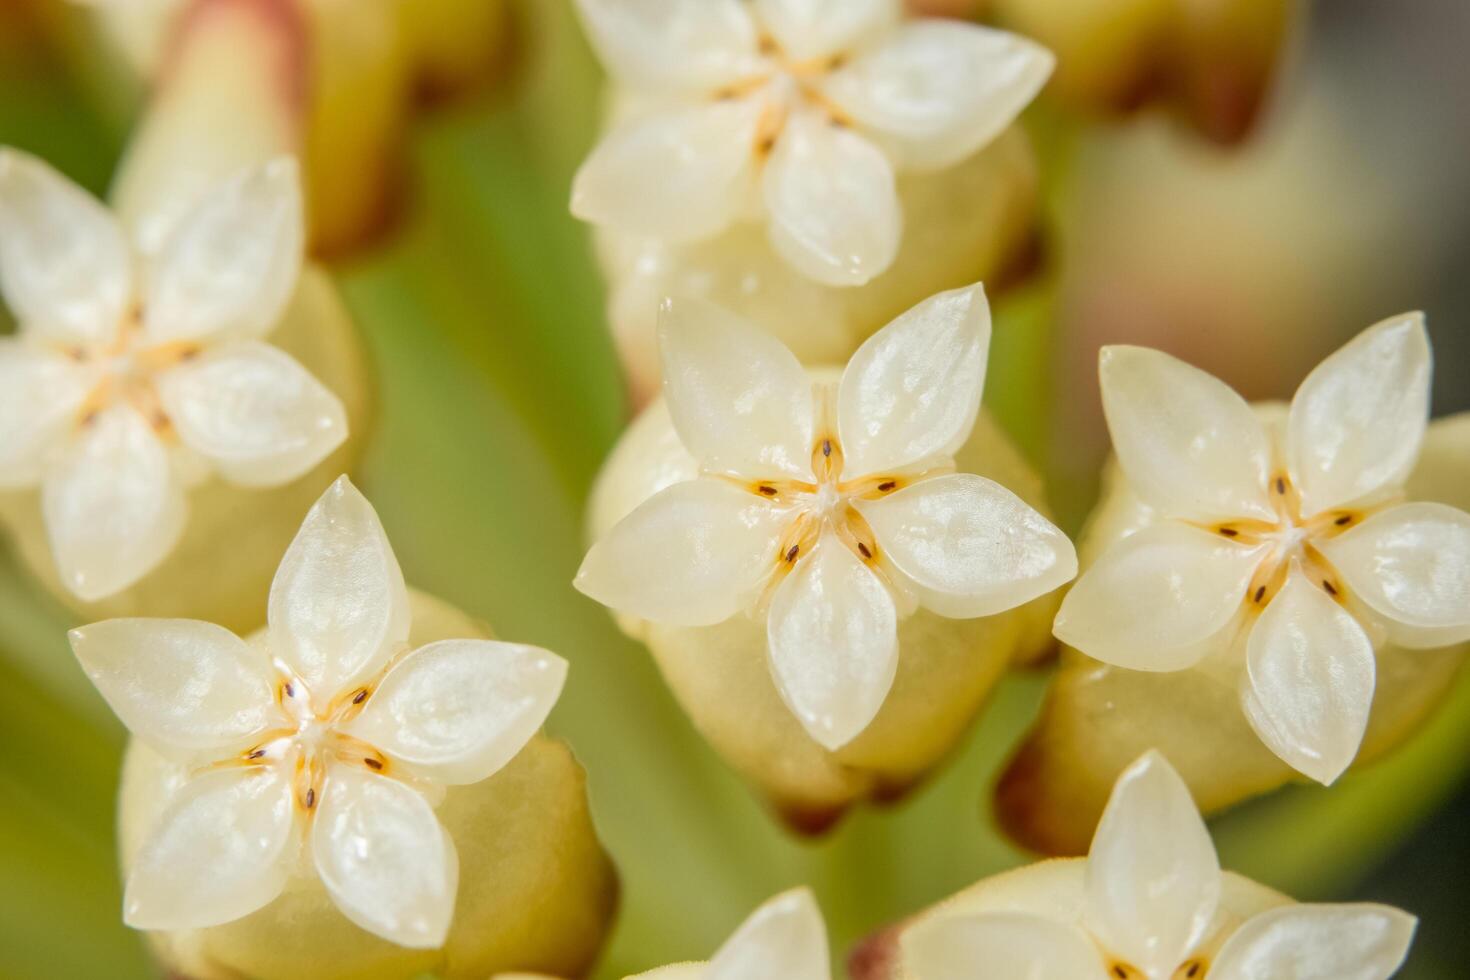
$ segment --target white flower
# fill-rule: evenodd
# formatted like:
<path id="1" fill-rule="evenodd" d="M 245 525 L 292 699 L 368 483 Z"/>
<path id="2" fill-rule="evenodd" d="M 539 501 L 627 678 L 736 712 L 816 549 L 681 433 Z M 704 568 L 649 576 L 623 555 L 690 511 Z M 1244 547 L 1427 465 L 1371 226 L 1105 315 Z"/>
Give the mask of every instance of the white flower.
<path id="1" fill-rule="evenodd" d="M 1319 365 L 1299 387 L 1288 413 L 1259 415 L 1219 380 L 1157 351 L 1126 347 L 1105 348 L 1100 359 L 1103 398 L 1120 467 L 1130 489 L 1150 508 L 1146 525 L 1108 550 L 1081 576 L 1058 612 L 1055 635 L 1090 656 L 1128 669 L 1163 671 L 1187 669 L 1213 656 L 1235 656 L 1242 708 L 1263 742 L 1293 768 L 1325 784 L 1334 781 L 1355 757 L 1368 720 L 1375 684 L 1375 640 L 1412 648 L 1440 647 L 1470 639 L 1470 515 L 1440 503 L 1403 503 L 1402 485 L 1418 457 L 1428 415 L 1430 353 L 1422 318 L 1411 314 L 1372 327 Z"/>
<path id="2" fill-rule="evenodd" d="M 807 888 L 797 888 L 771 898 L 754 911 L 707 963 L 681 964 L 654 970 L 625 980 L 794 980 L 830 980 L 830 957 L 825 925 L 812 893 Z"/>
<path id="3" fill-rule="evenodd" d="M 116 619 L 71 631 L 70 642 L 84 669 L 126 725 L 158 752 L 191 767 L 191 774 L 138 852 L 126 887 L 124 919 L 135 928 L 167 930 L 202 928 L 238 919 L 272 902 L 293 874 L 315 870 L 336 905 L 353 923 L 403 946 L 434 947 L 443 943 L 453 916 L 459 867 L 454 845 L 437 820 L 427 792 L 486 779 L 511 760 L 539 728 L 562 688 L 566 662 L 539 648 L 484 640 L 445 640 L 408 651 L 408 595 L 392 549 L 370 504 L 343 476 L 312 509 L 283 559 L 270 593 L 267 634 L 255 647 L 218 626 L 191 620 Z"/>
<path id="4" fill-rule="evenodd" d="M 573 182 L 572 211 L 587 221 L 666 241 L 692 241 L 715 235 L 740 219 L 764 220 L 773 249 L 807 277 L 835 286 L 861 285 L 889 267 L 901 237 L 902 217 L 894 186 L 896 170 L 938 169 L 954 164 L 988 144 L 1035 97 L 1052 70 L 1050 53 L 1014 35 L 953 21 L 903 18 L 897 0 L 578 0 L 584 23 L 609 70 L 639 99 L 639 112 L 606 136 Z"/>
<path id="5" fill-rule="evenodd" d="M 866 728 L 884 702 L 897 668 L 897 619 L 919 605 L 951 618 L 995 615 L 1053 590 L 1076 574 L 1075 551 L 1065 535 L 1009 490 L 978 475 L 955 473 L 952 455 L 967 439 L 979 411 L 990 333 L 989 308 L 979 285 L 934 296 L 898 318 L 859 347 L 837 384 L 816 383 L 782 344 L 717 308 L 685 301 L 665 305 L 660 325 L 665 395 L 679 439 L 700 464 L 701 476 L 663 489 L 625 517 L 589 552 L 576 579 L 577 588 L 615 610 L 679 627 L 715 625 L 744 610 L 765 617 L 770 665 L 781 695 L 814 739 L 831 750 L 844 745 Z"/>
<path id="6" fill-rule="evenodd" d="M 226 181 L 188 209 L 154 249 L 139 249 L 107 210 L 40 160 L 0 147 L 0 289 L 20 324 L 17 337 L 0 339 L 0 488 L 40 486 L 44 516 L 53 554 L 65 584 L 82 599 L 95 600 L 125 589 L 157 565 L 172 550 L 186 522 L 185 487 L 211 469 L 232 482 L 256 487 L 283 484 L 308 471 L 344 440 L 347 426 L 343 405 L 291 357 L 259 340 L 274 326 L 296 285 L 301 266 L 303 223 L 297 165 L 285 157 Z"/>
<path id="7" fill-rule="evenodd" d="M 906 930 L 901 941 L 906 978 L 913 980 L 980 980 L 1021 977 L 1042 980 L 1387 980 L 1406 958 L 1417 920 L 1396 908 L 1373 904 L 1298 904 L 1249 898 L 1252 883 L 1221 871 L 1210 836 L 1182 780 L 1160 754 L 1150 751 L 1121 775 L 1100 822 L 1081 876 L 1069 874 L 1080 861 L 1057 861 L 1014 872 L 1014 893 L 1028 897 L 1003 910 L 965 911 L 958 902 Z M 1021 887 L 1022 878 L 1045 869 L 1031 889 Z M 1271 906 L 1252 915 L 1243 905 Z"/>

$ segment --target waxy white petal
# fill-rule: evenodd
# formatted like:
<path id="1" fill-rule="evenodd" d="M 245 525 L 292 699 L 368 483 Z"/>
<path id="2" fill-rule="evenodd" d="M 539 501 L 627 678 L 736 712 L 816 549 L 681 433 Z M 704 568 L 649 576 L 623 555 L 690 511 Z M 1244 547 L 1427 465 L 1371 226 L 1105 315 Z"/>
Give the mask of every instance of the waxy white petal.
<path id="1" fill-rule="evenodd" d="M 416 773 L 440 783 L 465 784 L 488 778 L 510 761 L 543 724 L 562 688 L 567 673 L 566 661 L 538 647 L 484 640 L 463 639 L 436 642 L 416 650 L 395 665 L 371 695 L 362 713 L 348 725 L 347 731 L 408 766 Z"/>
<path id="2" fill-rule="evenodd" d="M 1117 780 L 1092 842 L 1085 873 L 1087 927 L 1109 953 L 1154 976 L 1167 977 L 1204 936 L 1216 912 L 1221 892 L 1221 873 L 1214 845 L 1186 785 L 1160 753 L 1151 750 L 1130 766 Z"/>
<path id="3" fill-rule="evenodd" d="M 751 604 L 775 564 L 781 536 L 791 517 L 767 501 L 722 480 L 710 478 L 678 483 L 656 494 L 623 519 L 588 552 L 573 584 L 582 592 L 612 609 L 660 622 L 686 627 L 718 624 Z"/>
<path id="4" fill-rule="evenodd" d="M 708 91 L 742 78 L 758 68 L 757 33 L 745 5 L 737 0 L 576 0 L 584 26 L 603 63 L 622 82 L 658 93 Z"/>
<path id="5" fill-rule="evenodd" d="M 750 478 L 783 476 L 812 480 L 814 398 L 811 379 L 792 353 L 774 338 L 724 309 L 696 300 L 666 300 L 660 310 L 658 329 L 665 392 L 670 414 L 682 442 L 707 470 L 741 475 Z"/>
<path id="6" fill-rule="evenodd" d="M 305 230 L 299 168 L 295 160 L 284 156 L 241 174 L 210 191 L 200 203 L 182 217 L 156 255 L 148 259 L 144 324 L 145 338 L 151 343 L 203 340 L 220 336 L 259 337 L 273 328 L 294 291 L 303 259 Z"/>
<path id="7" fill-rule="evenodd" d="M 1429 413 L 1430 351 L 1422 314 L 1409 314 L 1371 327 L 1318 365 L 1301 384 L 1292 402 L 1286 440 L 1288 461 L 1307 516 L 1370 497 L 1404 482 L 1417 460 Z"/>
<path id="8" fill-rule="evenodd" d="M 28 486 L 39 480 L 43 457 L 60 443 L 73 423 L 94 379 L 93 374 L 63 355 L 13 338 L 0 337 L 0 489 Z"/>
<path id="9" fill-rule="evenodd" d="M 187 508 L 181 488 L 172 471 L 168 452 L 147 421 L 128 405 L 116 405 L 92 419 L 75 437 L 55 466 L 46 474 L 42 489 L 43 513 L 53 554 L 63 583 L 76 594 L 89 602 L 125 589 L 150 571 L 171 551 L 183 530 Z"/>
<path id="10" fill-rule="evenodd" d="M 1388 980 L 1404 962 L 1417 925 L 1415 917 L 1389 906 L 1364 903 L 1348 904 L 1289 905 L 1264 912 L 1248 920 L 1226 941 L 1210 971 L 1210 980 Z"/>
<path id="11" fill-rule="evenodd" d="M 759 97 L 751 97 L 669 108 L 623 124 L 604 137 L 580 168 L 573 181 L 571 211 L 577 218 L 627 234 L 642 235 L 672 242 L 696 241 L 722 231 L 732 222 L 753 193 L 756 132 L 764 109 Z"/>
<path id="12" fill-rule="evenodd" d="M 1013 493 L 993 481 L 971 474 L 956 474 L 921 481 L 882 498 L 855 504 L 871 527 L 882 552 L 918 589 L 923 605 L 942 615 L 963 618 L 991 615 L 1009 609 L 1058 588 L 1077 574 L 1075 547 L 1063 533 Z"/>
<path id="13" fill-rule="evenodd" d="M 822 58 L 851 51 L 864 42 L 873 38 L 895 23 L 901 14 L 901 4 L 896 0 L 754 0 L 755 13 L 762 26 L 773 36 L 785 57 L 799 61 Z"/>
<path id="14" fill-rule="evenodd" d="M 984 147 L 1003 131 L 1038 94 L 1053 70 L 1055 59 L 1047 49 L 1016 35 L 953 20 L 927 19 L 906 23 L 873 49 L 831 75 L 822 85 L 823 93 L 857 123 L 874 132 L 895 155 L 899 168 L 939 169 L 955 164 Z"/>
<path id="15" fill-rule="evenodd" d="M 881 474 L 953 454 L 967 439 L 978 415 L 984 382 L 991 331 L 990 309 L 979 284 L 934 295 L 901 315 L 861 345 L 845 368 L 838 394 L 838 427 L 848 476 Z"/>
<path id="16" fill-rule="evenodd" d="M 1222 634 L 1244 602 L 1250 580 L 1262 556 L 1261 552 L 1198 528 L 1173 521 L 1162 521 L 1116 543 L 1079 577 L 1063 601 L 1053 626 L 1056 637 L 1093 658 L 1133 670 L 1173 671 L 1190 667 L 1209 653 L 1212 637 L 1226 643 L 1231 638 Z"/>
<path id="17" fill-rule="evenodd" d="M 1076 927 L 1022 912 L 995 912 L 982 915 L 941 917 L 919 923 L 904 932 L 901 941 L 906 974 L 924 980 L 977 980 L 980 976 L 1008 980 L 1103 980 L 1103 964 L 1094 946 Z"/>
<path id="18" fill-rule="evenodd" d="M 317 871 L 336 905 L 353 923 L 392 942 L 412 948 L 433 948 L 444 944 L 453 916 L 458 880 L 458 861 L 455 846 L 424 797 L 400 782 L 343 765 L 331 766 L 311 834 L 311 846 Z"/>
<path id="19" fill-rule="evenodd" d="M 69 343 L 108 344 L 117 336 L 133 294 L 130 250 L 120 227 L 104 206 L 40 159 L 10 148 L 0 148 L 0 291 L 25 333 Z"/>
<path id="20" fill-rule="evenodd" d="M 288 779 L 275 768 L 238 767 L 207 773 L 191 780 L 166 810 L 139 851 L 127 882 L 124 903 L 124 921 L 133 928 L 156 930 L 202 929 L 238 919 L 270 903 L 281 893 L 293 866 L 294 808 Z"/>
<path id="21" fill-rule="evenodd" d="M 895 678 L 898 655 L 896 611 L 893 599 L 877 575 L 829 531 L 819 540 L 814 553 L 800 559 L 772 597 L 767 628 L 770 661 L 780 695 L 814 740 L 833 752 L 864 731 L 880 709 Z"/>
<path id="22" fill-rule="evenodd" d="M 796 111 L 787 122 L 766 165 L 763 178 L 763 195 L 768 213 L 768 236 L 777 253 L 804 276 L 830 286 L 861 286 L 886 270 L 894 259 L 902 235 L 902 219 L 893 169 L 885 155 L 866 138 L 814 111 Z"/>
<path id="23" fill-rule="evenodd" d="M 1132 490 L 1169 516 L 1203 520 L 1251 518 L 1274 522 L 1277 518 L 1267 489 L 1273 455 L 1265 429 L 1250 406 L 1238 394 L 1218 379 L 1163 352 L 1135 346 L 1108 346 L 1099 353 L 1099 368 L 1102 398 L 1115 451 Z"/>
<path id="24" fill-rule="evenodd" d="M 410 617 L 406 587 L 392 547 L 372 506 L 345 476 L 338 478 L 312 507 L 278 567 L 269 595 L 268 622 L 272 651 L 295 671 L 314 695 L 326 699 L 376 672 L 408 637 Z"/>
<path id="25" fill-rule="evenodd" d="M 1385 619 L 1394 642 L 1411 647 L 1445 646 L 1470 639 L 1470 514 L 1444 504 L 1419 502 L 1394 507 L 1377 514 L 1337 538 L 1322 542 L 1320 548 L 1346 580 L 1351 593 Z"/>
<path id="26" fill-rule="evenodd" d="M 248 341 L 211 351 L 162 373 L 157 379 L 157 391 L 173 426 L 184 444 L 209 459 L 226 479 L 247 486 L 270 486 L 288 482 L 307 472 L 341 444 L 347 434 L 346 412 L 339 399 L 285 352 L 262 342 Z"/>
<path id="27" fill-rule="evenodd" d="M 224 751 L 286 720 L 274 703 L 274 678 L 265 657 L 231 632 L 212 624 L 191 619 L 112 619 L 69 631 L 70 645 L 86 673 L 124 724 L 163 755 L 187 759 L 202 750 Z"/>
<path id="28" fill-rule="evenodd" d="M 830 980 L 830 960 L 825 925 L 812 893 L 807 888 L 798 888 L 781 894 L 767 901 L 748 918 L 712 958 L 703 972 L 703 980 L 770 980 L 778 977 L 782 980 Z"/>
<path id="29" fill-rule="evenodd" d="M 1326 785 L 1335 781 L 1355 757 L 1368 721 L 1375 685 L 1376 665 L 1370 640 L 1356 620 L 1294 567 L 1287 581 L 1251 629 L 1247 645 L 1247 671 L 1240 694 L 1247 719 L 1265 744 L 1293 768 Z"/>

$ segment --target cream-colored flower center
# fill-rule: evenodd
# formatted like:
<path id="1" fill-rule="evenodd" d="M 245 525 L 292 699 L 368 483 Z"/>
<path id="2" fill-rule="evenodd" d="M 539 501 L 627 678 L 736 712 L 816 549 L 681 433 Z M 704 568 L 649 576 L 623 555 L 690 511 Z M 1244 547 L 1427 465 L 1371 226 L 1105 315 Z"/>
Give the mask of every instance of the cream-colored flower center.
<path id="1" fill-rule="evenodd" d="M 146 346 L 142 343 L 141 308 L 134 305 L 118 326 L 114 340 L 106 345 L 72 347 L 66 352 L 75 361 L 96 370 L 97 379 L 77 414 L 78 426 L 88 426 L 106 409 L 117 403 L 128 403 L 145 418 L 160 436 L 172 434 L 172 426 L 162 407 L 154 379 L 163 371 L 198 355 L 201 349 L 197 343 L 181 341 Z"/>
<path id="2" fill-rule="evenodd" d="M 798 103 L 818 109 L 835 125 L 848 126 L 852 121 L 821 92 L 820 83 L 825 76 L 838 69 L 847 61 L 846 55 L 840 54 L 798 61 L 783 52 L 773 38 L 764 35 L 760 42 L 762 69 L 715 92 L 716 101 L 747 97 L 757 92 L 764 103 L 754 146 L 756 153 L 763 157 L 772 151 L 791 113 Z"/>
<path id="3" fill-rule="evenodd" d="M 1208 973 L 1208 962 L 1202 957 L 1195 956 L 1179 965 L 1173 972 L 1161 977 L 1153 978 L 1140 969 L 1118 960 L 1111 961 L 1108 965 L 1107 974 L 1110 980 L 1204 980 Z"/>

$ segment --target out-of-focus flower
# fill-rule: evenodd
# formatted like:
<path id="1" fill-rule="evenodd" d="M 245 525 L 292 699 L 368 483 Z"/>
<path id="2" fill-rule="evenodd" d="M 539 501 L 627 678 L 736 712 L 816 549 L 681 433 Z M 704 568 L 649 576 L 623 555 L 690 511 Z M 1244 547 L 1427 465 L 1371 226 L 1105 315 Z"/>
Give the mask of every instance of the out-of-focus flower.
<path id="1" fill-rule="evenodd" d="M 1180 980 L 1207 976 L 1213 980 L 1388 980 L 1405 960 L 1417 920 L 1398 909 L 1378 904 L 1301 904 L 1220 868 L 1214 846 L 1184 783 L 1161 755 L 1152 751 L 1132 764 L 1118 780 L 1085 859 L 1046 862 L 988 879 L 928 910 L 879 940 L 888 945 L 887 956 L 864 956 L 875 967 L 858 974 L 860 980 L 978 980 L 989 977 L 1027 977 L 1036 980 Z"/>
<path id="2" fill-rule="evenodd" d="M 737 930 L 707 963 L 681 963 L 645 972 L 624 980 L 815 980 L 831 980 L 830 957 L 825 925 L 814 897 L 808 888 L 798 888 L 778 895 L 761 905 Z"/>
<path id="3" fill-rule="evenodd" d="M 40 161 L 11 149 L 0 151 L 0 285 L 21 326 L 17 337 L 0 339 L 0 482 L 10 487 L 40 486 L 46 530 L 62 580 L 81 599 L 96 600 L 127 588 L 159 564 L 178 541 L 187 519 L 186 488 L 212 472 L 243 486 L 274 486 L 294 480 L 326 457 L 347 435 L 343 404 L 286 353 L 262 342 L 295 291 L 301 268 L 302 213 L 296 163 L 283 158 L 236 176 L 190 204 L 178 221 L 154 241 L 133 241 L 107 210 Z"/>

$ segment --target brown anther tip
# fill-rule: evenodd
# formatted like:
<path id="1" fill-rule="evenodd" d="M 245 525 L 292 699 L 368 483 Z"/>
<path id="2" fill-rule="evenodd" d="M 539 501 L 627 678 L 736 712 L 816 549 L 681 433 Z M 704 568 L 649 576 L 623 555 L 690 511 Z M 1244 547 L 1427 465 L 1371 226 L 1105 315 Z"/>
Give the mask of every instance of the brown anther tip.
<path id="1" fill-rule="evenodd" d="M 246 757 L 249 760 L 259 759 L 265 755 L 265 751 L 263 748 L 259 748 L 249 753 Z"/>
<path id="2" fill-rule="evenodd" d="M 896 481 L 892 480 L 889 480 L 879 484 L 878 489 L 879 491 L 886 492 L 893 490 L 896 486 Z"/>
<path id="3" fill-rule="evenodd" d="M 776 141 L 775 136 L 768 136 L 761 139 L 757 145 L 757 150 L 760 155 L 768 155 L 773 151 Z"/>
<path id="4" fill-rule="evenodd" d="M 832 452 L 832 447 L 830 439 L 824 439 L 822 445 L 822 452 L 824 457 L 830 457 Z"/>
<path id="5" fill-rule="evenodd" d="M 775 496 L 778 492 L 775 487 L 767 485 L 762 485 L 758 487 L 758 492 L 767 496 Z"/>
<path id="6" fill-rule="evenodd" d="M 304 805 L 307 809 L 311 809 L 314 807 L 316 796 L 314 788 L 308 788 L 304 798 Z"/>
<path id="7" fill-rule="evenodd" d="M 1338 517 L 1334 522 L 1337 526 L 1344 526 L 1348 524 L 1352 521 L 1352 516 L 1344 514 Z"/>
<path id="8" fill-rule="evenodd" d="M 96 409 L 91 409 L 80 419 L 80 425 L 84 427 L 92 425 L 98 417 L 99 413 Z"/>
<path id="9" fill-rule="evenodd" d="M 1257 603 L 1261 602 L 1266 591 L 1266 586 L 1263 585 L 1258 587 L 1253 597 L 1253 601 Z"/>
<path id="10" fill-rule="evenodd" d="M 784 557 L 787 562 L 794 562 L 800 552 L 800 544 L 795 544 L 787 551 Z"/>
<path id="11" fill-rule="evenodd" d="M 352 700 L 352 704 L 360 704 L 367 698 L 368 693 L 365 689 L 357 691 Z"/>
<path id="12" fill-rule="evenodd" d="M 1227 537 L 1236 537 L 1239 533 L 1237 529 L 1226 527 L 1218 529 L 1220 534 Z"/>
<path id="13" fill-rule="evenodd" d="M 1334 596 L 1339 595 L 1339 591 L 1330 580 L 1324 579 L 1323 582 L 1323 588 L 1329 595 Z"/>
<path id="14" fill-rule="evenodd" d="M 295 694 L 293 685 L 289 682 L 284 685 L 284 692 L 287 697 L 294 698 Z"/>
<path id="15" fill-rule="evenodd" d="M 1194 961 L 1189 964 L 1185 974 L 1186 978 L 1193 978 L 1199 975 L 1201 970 L 1202 964 L 1198 961 Z"/>
<path id="16" fill-rule="evenodd" d="M 858 549 L 864 558 L 872 558 L 872 553 L 865 543 L 859 542 L 858 545 Z"/>
<path id="17" fill-rule="evenodd" d="M 1284 478 L 1277 477 L 1275 481 L 1275 488 L 1277 493 L 1283 495 L 1286 493 L 1286 486 Z"/>
<path id="18" fill-rule="evenodd" d="M 1113 975 L 1121 980 L 1128 980 L 1129 974 L 1128 969 L 1123 966 L 1115 963 L 1112 968 Z"/>
<path id="19" fill-rule="evenodd" d="M 370 757 L 364 759 L 364 763 L 371 769 L 377 771 L 381 771 L 384 766 L 380 760 Z"/>

